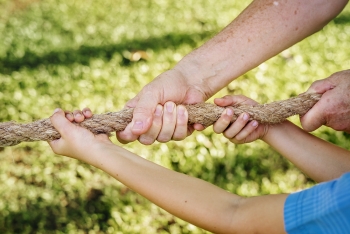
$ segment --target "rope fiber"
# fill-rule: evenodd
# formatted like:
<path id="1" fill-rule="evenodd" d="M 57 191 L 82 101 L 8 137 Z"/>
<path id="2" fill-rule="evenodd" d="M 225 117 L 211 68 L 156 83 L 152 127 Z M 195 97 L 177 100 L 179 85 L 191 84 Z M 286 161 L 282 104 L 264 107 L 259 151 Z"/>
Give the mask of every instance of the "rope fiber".
<path id="1" fill-rule="evenodd" d="M 286 100 L 273 102 L 266 104 L 260 104 L 253 106 L 245 105 L 233 106 L 234 114 L 231 122 L 235 121 L 239 115 L 245 112 L 249 114 L 251 120 L 255 120 L 262 124 L 277 124 L 283 122 L 289 117 L 295 115 L 303 115 L 321 98 L 321 94 L 308 94 L 304 93 Z M 11 146 L 16 145 L 22 142 L 45 141 L 50 141 L 61 138 L 59 132 L 53 127 L 49 118 L 48 118 L 25 124 L 16 123 L 12 121 L 8 122 L 0 123 L 0 147 Z M 95 134 L 108 134 L 124 130 L 127 125 L 131 122 L 133 114 L 133 108 L 125 109 L 118 112 L 111 112 L 103 114 L 94 114 L 91 118 L 87 119 L 80 123 L 73 123 L 89 130 Z M 199 103 L 201 104 L 187 105 L 186 107 L 188 111 L 188 124 L 200 123 L 205 126 L 209 126 L 213 124 L 218 120 L 225 108 L 208 103 Z"/>

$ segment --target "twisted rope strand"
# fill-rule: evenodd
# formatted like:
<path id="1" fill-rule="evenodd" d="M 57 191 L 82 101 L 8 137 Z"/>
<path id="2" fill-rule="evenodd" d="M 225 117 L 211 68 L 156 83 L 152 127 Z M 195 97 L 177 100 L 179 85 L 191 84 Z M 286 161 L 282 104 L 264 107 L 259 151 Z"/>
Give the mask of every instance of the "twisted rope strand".
<path id="1" fill-rule="evenodd" d="M 304 115 L 320 98 L 321 94 L 301 94 L 301 95 L 282 101 L 278 101 L 267 104 L 261 104 L 254 106 L 242 105 L 233 107 L 234 111 L 234 115 L 231 122 L 235 121 L 239 115 L 245 112 L 250 115 L 250 120 L 255 120 L 263 124 L 276 124 L 282 122 L 287 118 L 294 115 Z M 53 127 L 49 118 L 47 118 L 30 123 L 22 124 L 14 122 L 8 122 L 0 123 L 0 147 L 11 146 L 16 145 L 22 142 L 43 141 L 52 141 L 61 137 L 57 130 Z M 95 134 L 108 134 L 112 132 L 124 130 L 127 125 L 131 122 L 133 114 L 133 109 L 124 109 L 118 112 L 111 112 L 103 114 L 96 114 L 80 123 L 75 124 L 88 129 Z M 202 103 L 186 106 L 189 116 L 188 124 L 200 123 L 205 126 L 209 126 L 213 124 L 218 120 L 225 108 L 208 103 Z"/>

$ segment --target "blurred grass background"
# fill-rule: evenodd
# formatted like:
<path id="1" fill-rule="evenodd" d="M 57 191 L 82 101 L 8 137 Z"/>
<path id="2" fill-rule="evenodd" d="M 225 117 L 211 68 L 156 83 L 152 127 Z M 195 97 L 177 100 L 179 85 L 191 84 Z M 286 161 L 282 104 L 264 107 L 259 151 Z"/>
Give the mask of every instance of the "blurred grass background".
<path id="1" fill-rule="evenodd" d="M 146 84 L 159 74 L 172 67 L 185 55 L 217 33 L 241 12 L 251 1 L 232 1 L 196 0 L 181 1 L 159 0 L 130 1 L 54 0 L 0 0 L 0 122 L 11 121 L 28 122 L 50 116 L 56 107 L 71 110 L 88 106 L 96 113 L 117 111 Z M 46 142 L 24 143 L 14 147 L 0 148 L 0 233 L 207 233 L 175 217 L 160 209 L 99 170 L 72 159 L 54 155 Z M 128 144 L 126 148 L 158 164 L 206 180 L 234 193 L 244 196 L 292 192 L 311 186 L 315 183 L 266 145 L 259 141 L 246 145 L 234 145 L 208 128 L 203 132 L 197 132 L 182 142 L 158 143 L 151 146 L 143 146 L 137 142 Z M 241 77 L 215 96 L 219 97 L 226 94 L 244 94 L 262 103 L 288 98 L 305 91 L 315 80 L 324 78 L 335 72 L 350 68 L 350 9 L 348 5 L 341 14 L 321 31 L 266 62 Z M 313 133 L 318 136 L 348 149 L 350 136 L 324 127 Z M 294 117 L 292 121 L 298 124 L 298 118 Z"/>

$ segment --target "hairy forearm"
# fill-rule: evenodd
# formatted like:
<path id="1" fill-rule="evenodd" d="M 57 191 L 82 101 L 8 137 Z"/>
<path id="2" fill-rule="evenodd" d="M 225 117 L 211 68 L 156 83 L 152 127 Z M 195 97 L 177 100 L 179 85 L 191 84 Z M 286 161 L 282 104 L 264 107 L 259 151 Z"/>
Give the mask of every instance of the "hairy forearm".
<path id="1" fill-rule="evenodd" d="M 202 46 L 185 57 L 179 63 L 175 68 L 181 71 L 196 85 L 201 86 L 207 96 L 211 96 L 224 87 L 234 79 L 287 48 L 298 42 L 321 29 L 343 9 L 348 1 L 346 0 L 313 0 L 307 1 L 287 0 L 283 1 L 273 0 L 255 0 L 231 23 L 217 35 Z"/>
<path id="2" fill-rule="evenodd" d="M 291 123 L 287 121 L 279 125 L 271 126 L 267 134 L 263 139 L 267 143 L 276 149 L 280 153 L 313 179 L 318 182 L 328 181 L 337 178 L 346 172 L 350 171 L 350 152 L 314 136 L 308 133 Z"/>

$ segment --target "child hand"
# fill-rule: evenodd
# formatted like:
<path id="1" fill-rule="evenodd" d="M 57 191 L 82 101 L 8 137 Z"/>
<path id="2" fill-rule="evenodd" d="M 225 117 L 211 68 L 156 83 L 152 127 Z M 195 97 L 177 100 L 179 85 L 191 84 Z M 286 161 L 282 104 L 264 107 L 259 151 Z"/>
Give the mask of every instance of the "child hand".
<path id="1" fill-rule="evenodd" d="M 217 134 L 221 133 L 233 143 L 238 144 L 248 143 L 262 138 L 267 134 L 269 126 L 260 124 L 255 120 L 249 121 L 250 116 L 246 113 L 241 114 L 234 123 L 230 123 L 234 113 L 232 108 L 228 107 L 222 114 L 218 121 L 213 125 L 213 129 Z M 222 107 L 233 106 L 239 104 L 251 105 L 255 105 L 258 103 L 253 100 L 241 95 L 233 96 L 228 95 L 222 98 L 218 98 L 214 100 L 215 104 Z"/>
<path id="2" fill-rule="evenodd" d="M 52 149 L 54 153 L 67 156 L 81 160 L 87 162 L 91 160 L 94 155 L 97 155 L 98 149 L 100 145 L 112 144 L 107 135 L 103 134 L 95 135 L 86 129 L 73 124 L 72 121 L 78 122 L 82 122 L 85 118 L 89 118 L 93 115 L 89 108 L 84 108 L 83 111 L 76 110 L 72 113 L 68 111 L 64 112 L 60 109 L 56 109 L 54 113 L 50 118 L 52 124 L 61 135 L 61 138 L 53 141 L 49 142 L 49 144 Z M 94 151 L 95 148 L 97 151 Z"/>

